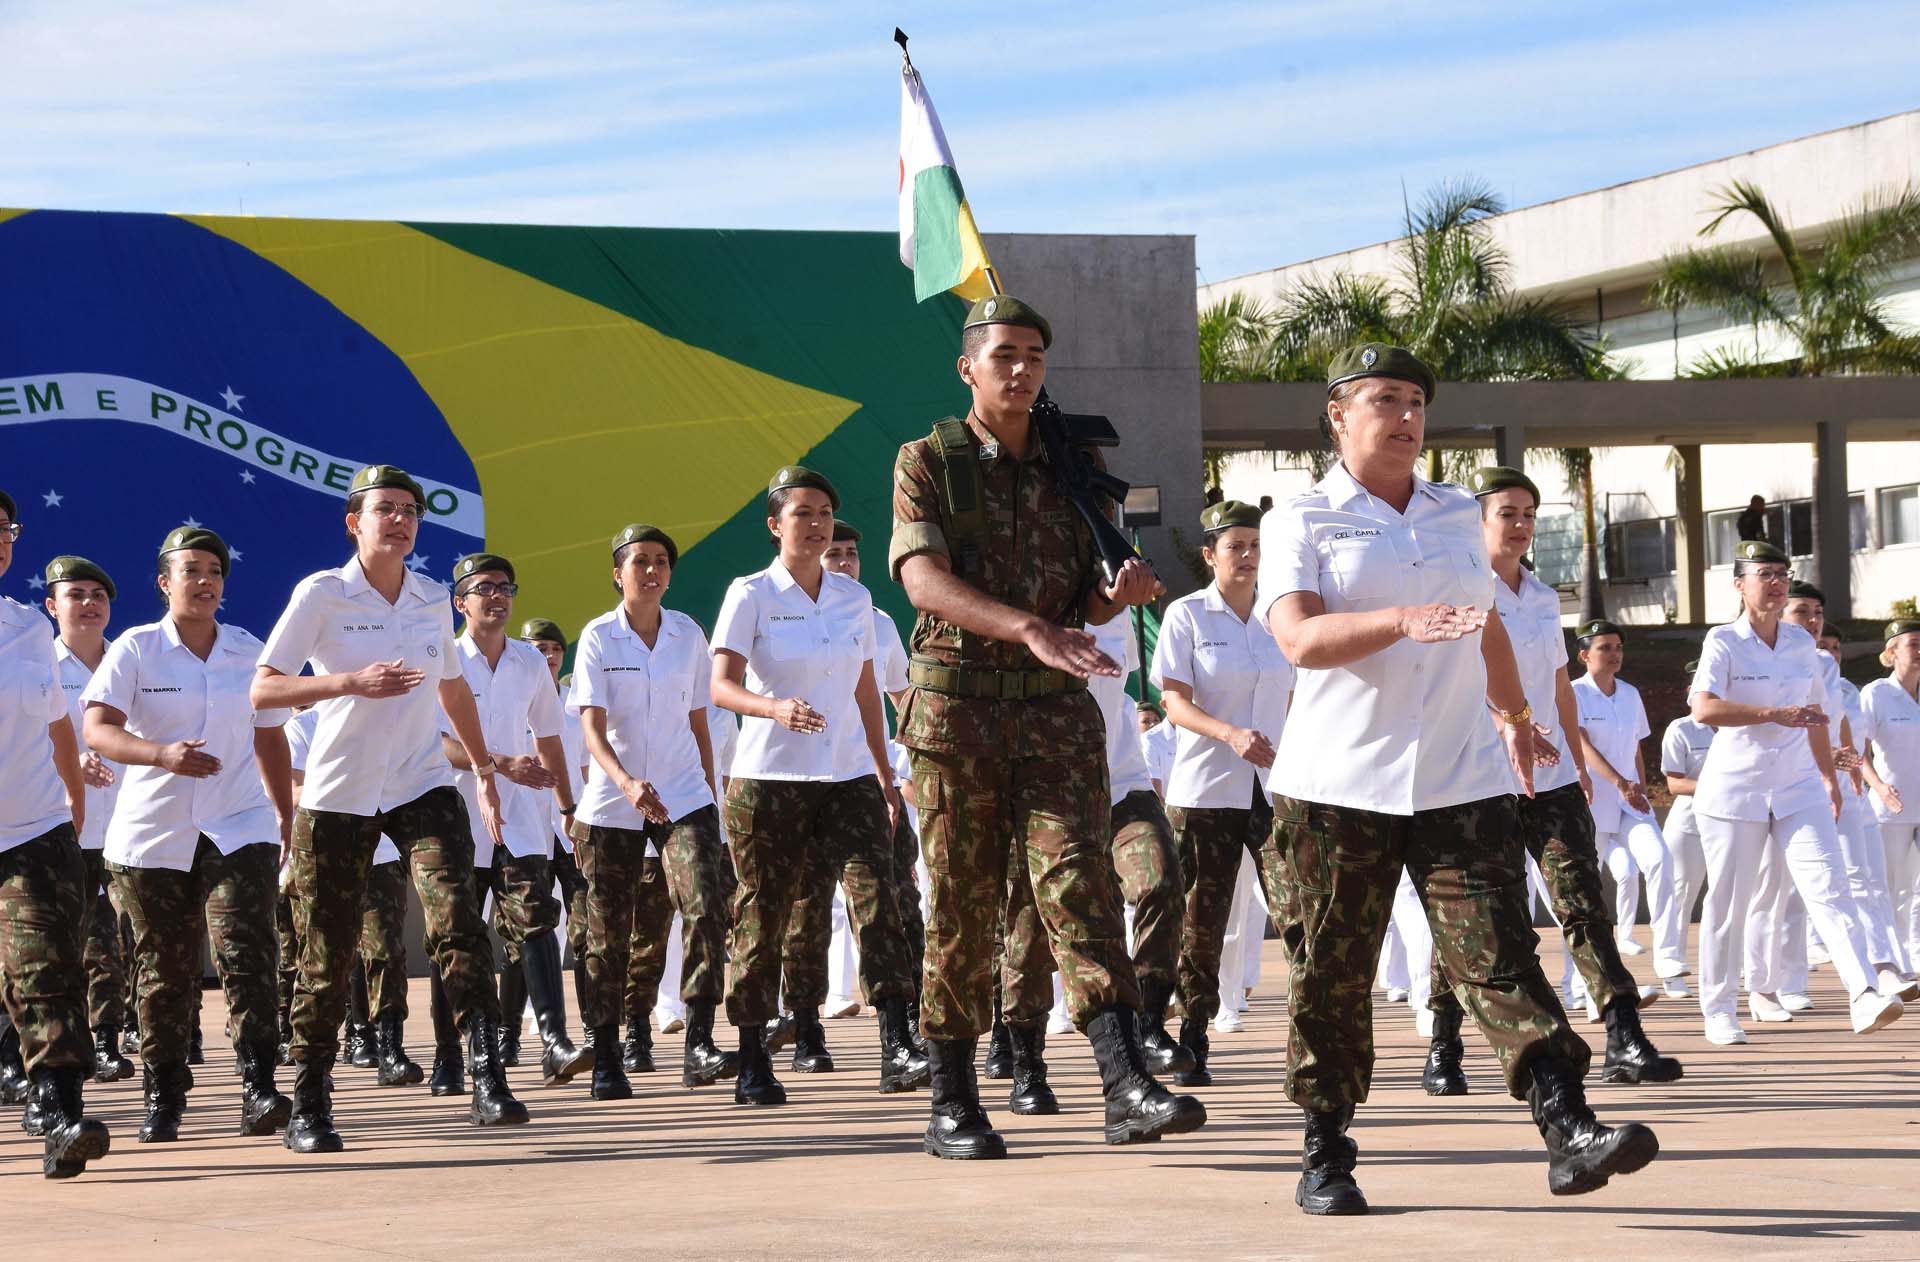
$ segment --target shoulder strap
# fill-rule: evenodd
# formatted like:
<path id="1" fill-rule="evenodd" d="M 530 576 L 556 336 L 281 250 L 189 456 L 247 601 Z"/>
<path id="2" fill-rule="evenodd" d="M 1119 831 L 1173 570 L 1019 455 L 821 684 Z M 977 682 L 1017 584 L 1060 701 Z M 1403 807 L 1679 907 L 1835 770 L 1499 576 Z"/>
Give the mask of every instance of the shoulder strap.
<path id="1" fill-rule="evenodd" d="M 979 569 L 987 524 L 983 485 L 971 433 L 963 421 L 950 417 L 934 423 L 931 445 L 940 457 L 947 523 L 945 527 L 955 573 L 964 576 Z"/>

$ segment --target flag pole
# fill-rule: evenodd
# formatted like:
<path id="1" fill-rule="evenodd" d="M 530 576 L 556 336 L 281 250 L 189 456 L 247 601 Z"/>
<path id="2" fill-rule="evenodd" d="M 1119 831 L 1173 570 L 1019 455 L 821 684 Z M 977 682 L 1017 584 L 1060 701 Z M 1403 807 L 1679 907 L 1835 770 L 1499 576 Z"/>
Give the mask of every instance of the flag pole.
<path id="1" fill-rule="evenodd" d="M 911 61 L 908 45 L 909 38 L 901 28 L 896 27 L 893 34 L 893 40 L 900 46 L 903 60 L 903 77 L 918 79 L 917 71 Z M 1005 292 L 995 267 L 989 261 L 983 269 L 992 294 L 999 296 Z"/>

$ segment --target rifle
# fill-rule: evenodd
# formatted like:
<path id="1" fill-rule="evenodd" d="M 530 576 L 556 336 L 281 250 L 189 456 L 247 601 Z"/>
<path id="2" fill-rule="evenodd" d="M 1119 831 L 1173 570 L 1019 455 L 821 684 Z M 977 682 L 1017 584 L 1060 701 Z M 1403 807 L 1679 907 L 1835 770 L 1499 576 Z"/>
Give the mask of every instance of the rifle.
<path id="1" fill-rule="evenodd" d="M 1116 583 L 1121 568 L 1128 559 L 1143 559 L 1105 511 L 1101 496 L 1117 504 L 1125 500 L 1130 484 L 1095 465 L 1091 449 L 1118 447 L 1120 439 L 1109 418 L 1101 415 L 1063 413 L 1043 387 L 1029 415 L 1055 478 L 1057 489 L 1066 496 L 1092 531 L 1094 546 L 1108 585 Z"/>

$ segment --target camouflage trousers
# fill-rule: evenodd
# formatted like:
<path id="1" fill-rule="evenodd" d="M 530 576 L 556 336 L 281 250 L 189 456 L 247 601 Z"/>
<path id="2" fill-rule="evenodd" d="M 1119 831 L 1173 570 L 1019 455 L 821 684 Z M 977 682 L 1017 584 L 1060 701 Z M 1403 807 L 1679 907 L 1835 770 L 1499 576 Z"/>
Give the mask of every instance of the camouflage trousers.
<path id="1" fill-rule="evenodd" d="M 1374 1060 L 1371 991 L 1401 867 L 1405 867 L 1424 902 L 1438 952 L 1463 1001 L 1500 1060 L 1511 1094 L 1522 1099 L 1531 1081 L 1530 1063 L 1541 1055 L 1561 1059 L 1584 1075 L 1592 1053 L 1568 1025 L 1557 995 L 1541 970 L 1527 906 L 1525 861 L 1512 797 L 1505 796 L 1402 816 L 1276 797 L 1276 837 L 1286 853 L 1292 900 L 1285 926 L 1292 965 L 1286 1094 L 1305 1110 L 1325 1112 L 1359 1104 L 1368 1096 Z"/>
<path id="2" fill-rule="evenodd" d="M 299 944 L 293 918 L 293 900 L 288 889 L 283 885 L 277 892 L 275 902 L 275 927 L 278 950 L 277 971 L 277 997 L 279 1011 L 290 1014 L 295 984 L 298 974 Z"/>
<path id="3" fill-rule="evenodd" d="M 651 841 L 660 854 L 669 902 L 667 925 L 674 909 L 683 917 L 683 999 L 718 1003 L 724 987 L 726 917 L 722 874 L 727 852 L 720 843 L 717 810 L 707 805 L 668 825 L 651 825 L 641 830 L 587 826 L 576 853 L 588 885 L 587 990 L 582 1020 L 587 1028 L 615 1025 L 625 1014 L 646 844 Z M 664 944 L 666 924 L 649 936 Z"/>
<path id="4" fill-rule="evenodd" d="M 1272 807 L 1259 789 L 1250 808 L 1167 808 L 1179 848 L 1180 870 L 1185 879 L 1185 918 L 1178 968 L 1177 987 L 1182 1011 L 1189 1020 L 1212 1021 L 1220 1007 L 1220 969 L 1227 925 L 1231 916 L 1243 852 L 1253 858 L 1269 908 L 1283 907 L 1288 897 L 1280 878 L 1285 866 L 1276 862 Z"/>
<path id="5" fill-rule="evenodd" d="M 1516 798 L 1521 839 L 1538 864 L 1569 951 L 1594 1001 L 1603 1011 L 1619 998 L 1638 1004 L 1637 983 L 1621 959 L 1615 936 L 1613 914 L 1603 890 L 1591 811 L 1577 781 L 1532 799 Z M 1436 951 L 1430 1008 L 1436 1012 L 1456 1011 L 1460 1004 Z"/>
<path id="6" fill-rule="evenodd" d="M 566 841 L 556 838 L 554 852 L 549 864 L 560 889 L 560 897 L 565 907 L 567 918 L 567 948 L 576 961 L 585 961 L 588 918 L 587 883 L 580 871 L 572 851 Z"/>
<path id="7" fill-rule="evenodd" d="M 674 908 L 666 868 L 659 857 L 644 857 L 640 866 L 623 1003 L 623 1017 L 631 1025 L 646 1019 L 657 1003 L 659 987 L 665 973 Z"/>
<path id="8" fill-rule="evenodd" d="M 441 786 L 390 810 L 369 817 L 302 808 L 296 812 L 291 857 L 294 931 L 301 951 L 292 1007 L 292 1059 L 297 1062 L 334 1059 L 347 1004 L 347 980 L 356 956 L 374 850 L 382 833 L 390 837 L 408 864 L 424 915 L 427 951 L 440 972 L 457 1028 L 465 1031 L 477 1016 L 497 1023 L 500 1011 L 493 979 L 492 950 L 480 912 L 473 864 L 474 850 L 463 800 L 452 786 Z"/>
<path id="9" fill-rule="evenodd" d="M 68 822 L 0 854 L 0 999 L 18 1032 L 26 1070 L 92 1066 L 92 1049 L 87 1026 L 86 984 L 80 930 L 83 920 L 84 865 L 73 827 Z"/>
<path id="10" fill-rule="evenodd" d="M 402 860 L 372 865 L 368 875 L 366 905 L 361 920 L 359 951 L 365 968 L 369 1014 L 375 1019 L 394 1014 L 404 1021 L 408 1013 L 408 962 L 405 943 L 405 927 L 409 882 L 407 864 Z"/>
<path id="11" fill-rule="evenodd" d="M 226 855 L 209 839 L 201 835 L 188 870 L 107 864 L 134 927 L 134 960 L 138 971 L 138 1011 L 142 1061 L 150 1065 L 185 1065 L 199 1004 L 201 943 L 211 937 L 214 962 L 229 1004 L 229 1029 L 235 1046 L 276 1041 L 275 975 L 277 956 L 272 918 L 278 871 L 278 841 L 245 844 Z"/>
<path id="12" fill-rule="evenodd" d="M 803 878 L 802 893 L 791 913 L 782 953 L 784 1003 L 790 1009 L 822 1007 L 830 989 L 830 962 L 835 875 L 825 864 L 816 863 Z M 919 843 L 904 812 L 893 832 L 893 885 L 909 955 L 917 957 L 924 943 L 925 928 L 915 870 Z"/>
<path id="13" fill-rule="evenodd" d="M 119 932 L 119 914 L 105 890 L 110 883 L 102 850 L 81 850 L 85 870 L 83 894 L 83 962 L 87 977 L 88 1020 L 95 1030 L 105 1027 L 120 1029 L 126 1016 L 124 1002 L 128 984 L 126 961 Z"/>
<path id="14" fill-rule="evenodd" d="M 515 856 L 502 848 L 496 848 L 492 864 L 478 874 L 485 888 L 492 893 L 491 926 L 504 943 L 509 961 L 517 964 L 520 944 L 531 938 L 558 930 L 561 904 L 554 892 L 554 876 L 550 860 L 543 855 Z"/>
<path id="15" fill-rule="evenodd" d="M 728 1020 L 736 1026 L 765 1022 L 778 1014 L 782 946 L 808 871 L 821 869 L 838 874 L 846 891 L 849 915 L 860 951 L 860 974 L 867 1003 L 912 998 L 912 957 L 904 934 L 894 878 L 890 820 L 879 782 L 871 775 L 838 782 L 731 779 L 726 796 L 725 819 L 739 881 L 732 932 L 733 975 L 727 993 Z"/>
<path id="16" fill-rule="evenodd" d="M 956 752 L 916 749 L 911 751 L 923 849 L 930 879 L 924 962 L 923 1031 L 932 1040 L 976 1039 L 991 1028 L 992 965 L 997 927 L 1004 916 L 1010 943 L 1002 982 L 1017 968 L 1022 978 L 1046 977 L 1053 969 L 1039 962 L 1043 948 L 1062 974 L 1072 1022 L 1081 1029 L 1104 1009 L 1116 1006 L 1139 1008 L 1139 993 L 1126 944 L 1123 905 L 1111 851 L 1111 806 L 1103 750 L 1072 750 L 1023 758 L 995 750 Z M 1021 898 L 1030 898 L 1036 925 L 1015 950 L 1014 937 L 1022 916 Z M 1037 987 L 1019 1005 L 1037 1004 Z"/>

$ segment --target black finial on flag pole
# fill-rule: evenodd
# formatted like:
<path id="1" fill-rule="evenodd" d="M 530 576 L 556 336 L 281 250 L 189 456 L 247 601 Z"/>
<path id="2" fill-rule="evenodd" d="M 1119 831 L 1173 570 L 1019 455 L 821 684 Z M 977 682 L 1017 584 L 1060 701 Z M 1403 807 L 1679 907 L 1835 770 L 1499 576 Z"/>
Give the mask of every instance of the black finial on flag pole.
<path id="1" fill-rule="evenodd" d="M 908 37 L 900 28 L 896 27 L 893 34 L 893 40 L 901 47 L 904 65 L 909 69 L 913 68 L 908 51 Z"/>

